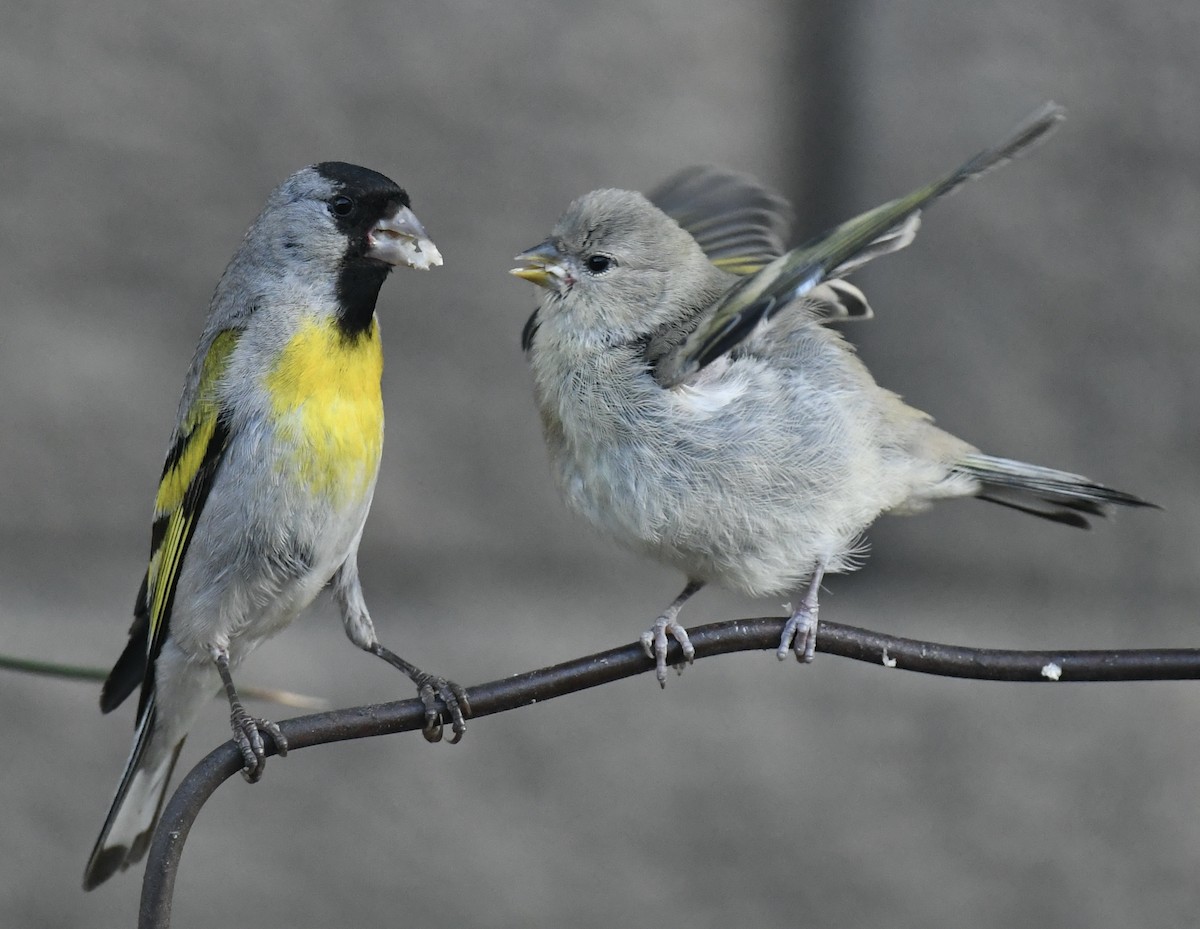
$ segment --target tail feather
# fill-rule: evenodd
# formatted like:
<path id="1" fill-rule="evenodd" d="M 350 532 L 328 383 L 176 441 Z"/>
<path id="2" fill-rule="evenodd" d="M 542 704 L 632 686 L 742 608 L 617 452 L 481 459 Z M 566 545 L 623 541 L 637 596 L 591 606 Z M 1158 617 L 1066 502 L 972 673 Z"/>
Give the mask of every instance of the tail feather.
<path id="1" fill-rule="evenodd" d="M 183 738 L 171 747 L 154 745 L 157 712 L 154 699 L 152 695 L 136 732 L 134 745 L 104 825 L 86 866 L 83 883 L 84 890 L 91 890 L 121 870 L 140 860 L 145 854 L 164 802 L 171 775 L 183 744 Z"/>
<path id="2" fill-rule="evenodd" d="M 1088 517 L 1105 517 L 1114 506 L 1158 507 L 1134 495 L 1107 487 L 1080 475 L 1008 459 L 976 454 L 967 456 L 955 464 L 954 470 L 978 481 L 981 486 L 976 497 L 1054 521 L 1085 529 L 1090 527 Z"/>

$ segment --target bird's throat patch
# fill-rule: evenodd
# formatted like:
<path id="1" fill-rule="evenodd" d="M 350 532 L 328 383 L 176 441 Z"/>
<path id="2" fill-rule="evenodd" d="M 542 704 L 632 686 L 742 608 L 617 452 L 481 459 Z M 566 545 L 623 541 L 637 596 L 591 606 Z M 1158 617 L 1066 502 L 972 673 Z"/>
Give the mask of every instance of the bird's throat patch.
<path id="1" fill-rule="evenodd" d="M 281 443 L 294 453 L 284 456 L 283 465 L 315 492 L 328 495 L 336 503 L 349 503 L 365 494 L 375 477 L 382 447 L 383 413 L 380 387 L 383 363 L 378 324 L 374 319 L 361 332 L 348 336 L 335 318 L 321 319 L 313 318 L 303 322 L 265 378 Z"/>

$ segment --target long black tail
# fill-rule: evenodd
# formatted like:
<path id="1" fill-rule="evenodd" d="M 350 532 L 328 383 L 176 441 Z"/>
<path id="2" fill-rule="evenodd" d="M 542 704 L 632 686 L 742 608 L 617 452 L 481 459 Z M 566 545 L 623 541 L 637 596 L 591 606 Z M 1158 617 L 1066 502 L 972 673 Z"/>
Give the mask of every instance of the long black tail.
<path id="1" fill-rule="evenodd" d="M 956 463 L 954 470 L 972 477 L 982 485 L 976 497 L 1050 520 L 1085 529 L 1090 527 L 1089 517 L 1104 517 L 1115 506 L 1158 507 L 1134 495 L 1098 484 L 1083 476 L 1013 460 L 978 454 L 968 456 Z"/>

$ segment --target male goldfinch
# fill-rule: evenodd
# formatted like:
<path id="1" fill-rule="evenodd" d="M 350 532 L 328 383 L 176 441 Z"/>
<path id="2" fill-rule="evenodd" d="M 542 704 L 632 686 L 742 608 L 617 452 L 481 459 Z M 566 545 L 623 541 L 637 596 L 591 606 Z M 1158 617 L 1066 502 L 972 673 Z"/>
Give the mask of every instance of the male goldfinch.
<path id="1" fill-rule="evenodd" d="M 351 641 L 404 671 L 416 683 L 426 708 L 426 738 L 441 738 L 438 696 L 448 708 L 457 742 L 469 707 L 461 687 L 418 670 L 379 644 L 362 595 L 357 569 L 357 550 L 374 491 L 383 439 L 382 356 L 376 301 L 383 281 L 395 265 L 427 269 L 443 261 L 411 209 L 406 191 L 379 173 L 347 163 L 325 162 L 298 171 L 275 190 L 248 231 L 217 286 L 185 386 L 155 501 L 149 565 L 136 600 L 129 641 L 101 691 L 101 709 L 108 713 L 141 685 L 135 742 L 117 792 L 85 871 L 84 887 L 91 889 L 144 855 L 184 738 L 201 708 L 223 687 L 230 704 L 233 735 L 245 760 L 244 776 L 253 783 L 266 766 L 262 730 L 270 734 L 280 755 L 287 746 L 276 724 L 249 716 L 239 701 L 230 673 L 255 646 L 288 625 L 330 581 Z"/>

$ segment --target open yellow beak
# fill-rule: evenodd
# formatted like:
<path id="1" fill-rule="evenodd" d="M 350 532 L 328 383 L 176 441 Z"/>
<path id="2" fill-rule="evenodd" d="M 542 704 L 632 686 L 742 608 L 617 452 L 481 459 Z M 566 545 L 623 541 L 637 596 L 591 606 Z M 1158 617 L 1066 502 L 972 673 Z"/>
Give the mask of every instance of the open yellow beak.
<path id="1" fill-rule="evenodd" d="M 510 270 L 511 274 L 541 287 L 557 290 L 569 277 L 563 258 L 552 240 L 548 240 L 516 256 L 515 261 L 522 262 L 521 266 Z"/>

